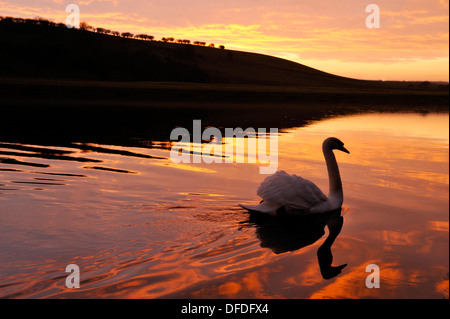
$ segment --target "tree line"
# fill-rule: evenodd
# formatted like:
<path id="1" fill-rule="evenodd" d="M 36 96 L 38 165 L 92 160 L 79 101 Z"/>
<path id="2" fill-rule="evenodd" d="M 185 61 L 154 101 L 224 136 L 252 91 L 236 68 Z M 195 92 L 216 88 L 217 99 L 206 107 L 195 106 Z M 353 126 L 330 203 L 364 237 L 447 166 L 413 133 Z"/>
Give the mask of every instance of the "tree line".
<path id="1" fill-rule="evenodd" d="M 85 22 L 80 22 L 79 30 L 80 30 L 121 37 L 126 38 L 131 38 L 140 40 L 151 41 L 157 41 L 154 36 L 146 34 L 135 34 L 128 32 L 121 32 L 112 30 L 104 28 L 98 27 L 96 28 L 92 26 Z M 63 28 L 67 27 L 66 24 L 54 22 L 50 20 L 39 17 L 33 19 L 27 18 L 22 18 L 6 17 L 0 16 L 0 23 L 19 23 L 31 25 L 38 25 L 46 27 L 56 27 Z M 176 39 L 172 37 L 163 37 L 160 41 L 165 42 L 169 42 L 183 44 L 191 44 L 201 46 L 206 46 L 208 43 L 201 41 L 193 41 L 185 39 Z M 211 43 L 207 45 L 212 48 L 216 47 L 214 43 Z M 219 45 L 218 48 L 221 49 L 225 49 L 225 45 Z"/>

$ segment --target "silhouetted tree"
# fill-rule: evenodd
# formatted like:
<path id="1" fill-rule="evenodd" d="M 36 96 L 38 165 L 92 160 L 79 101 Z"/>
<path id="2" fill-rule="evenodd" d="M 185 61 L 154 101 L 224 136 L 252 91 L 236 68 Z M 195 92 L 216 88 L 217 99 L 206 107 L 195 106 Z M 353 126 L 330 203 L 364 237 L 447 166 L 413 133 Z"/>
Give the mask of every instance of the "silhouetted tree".
<path id="1" fill-rule="evenodd" d="M 220 50 L 221 49 L 225 49 L 225 46 L 223 45 L 219 45 Z"/>
<path id="2" fill-rule="evenodd" d="M 52 26 L 56 26 L 56 23 L 47 19 L 39 17 L 38 17 L 34 20 L 36 20 L 38 25 L 47 26 L 47 27 Z M 23 20 L 22 18 L 21 20 Z"/>
<path id="3" fill-rule="evenodd" d="M 89 25 L 88 23 L 84 22 L 80 22 L 80 30 L 91 31 L 95 31 L 95 28 L 94 27 Z"/>
<path id="4" fill-rule="evenodd" d="M 122 37 L 128 38 L 132 38 L 133 36 L 133 34 L 129 32 L 124 32 L 120 35 L 122 35 Z"/>
<path id="5" fill-rule="evenodd" d="M 80 21 L 79 28 L 81 30 L 86 30 L 86 28 L 88 25 L 87 23 L 82 21 L 81 23 Z"/>
<path id="6" fill-rule="evenodd" d="M 26 19 L 18 18 L 14 18 L 13 17 L 12 22 L 17 23 L 25 23 Z"/>
<path id="7" fill-rule="evenodd" d="M 139 34 L 134 37 L 140 39 L 145 40 L 153 40 L 154 38 L 153 36 L 145 34 Z"/>
<path id="8" fill-rule="evenodd" d="M 213 47 L 214 49 L 215 45 L 212 43 L 211 43 L 207 46 L 209 47 Z"/>
<path id="9" fill-rule="evenodd" d="M 190 44 L 190 40 L 182 39 L 178 39 L 177 42 L 183 44 Z"/>
<path id="10" fill-rule="evenodd" d="M 6 24 L 13 23 L 13 18 L 11 17 L 2 17 L 1 21 Z"/>

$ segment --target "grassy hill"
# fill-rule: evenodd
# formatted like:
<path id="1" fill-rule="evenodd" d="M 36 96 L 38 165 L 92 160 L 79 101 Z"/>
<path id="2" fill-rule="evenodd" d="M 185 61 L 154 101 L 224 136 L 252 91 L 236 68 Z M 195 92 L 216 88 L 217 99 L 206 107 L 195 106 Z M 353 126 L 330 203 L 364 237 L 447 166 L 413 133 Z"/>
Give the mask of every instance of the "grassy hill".
<path id="1" fill-rule="evenodd" d="M 124 81 L 175 81 L 207 83 L 245 84 L 325 86 L 323 85 L 339 86 L 363 84 L 358 81 L 328 74 L 300 64 L 266 55 L 213 48 L 187 44 L 169 43 L 158 41 L 145 41 L 68 28 L 6 21 L 0 21 L 0 75 L 61 78 L 70 79 Z"/>
<path id="2" fill-rule="evenodd" d="M 52 26 L 35 23 L 17 23 L 10 19 L 2 19 L 0 23 L 0 76 L 12 76 L 42 78 L 54 78 L 88 80 L 125 81 L 158 81 L 224 84 L 242 84 L 308 87 L 335 87 L 340 88 L 347 87 L 393 87 L 392 83 L 388 84 L 377 81 L 362 81 L 329 74 L 294 62 L 266 55 L 207 47 L 189 44 L 169 43 L 158 41 L 146 41 L 75 29 L 69 29 L 62 24 Z"/>

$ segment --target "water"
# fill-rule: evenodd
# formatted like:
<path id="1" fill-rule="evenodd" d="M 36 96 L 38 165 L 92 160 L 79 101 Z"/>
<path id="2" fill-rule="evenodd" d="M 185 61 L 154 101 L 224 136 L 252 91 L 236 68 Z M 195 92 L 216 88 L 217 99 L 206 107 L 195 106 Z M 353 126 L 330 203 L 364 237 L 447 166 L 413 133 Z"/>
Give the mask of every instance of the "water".
<path id="1" fill-rule="evenodd" d="M 278 137 L 279 151 L 278 168 L 311 179 L 327 194 L 328 188 L 326 168 L 321 150 L 321 143 L 328 135 L 340 138 L 352 154 L 336 152 L 344 187 L 343 221 L 333 215 L 318 220 L 280 221 L 252 216 L 238 207 L 238 203 L 257 203 L 256 189 L 265 176 L 258 173 L 261 163 L 225 164 L 173 164 L 169 158 L 169 143 L 154 141 L 147 147 L 119 146 L 87 143 L 53 146 L 0 141 L 0 297 L 7 298 L 379 298 L 448 298 L 449 204 L 449 157 L 448 114 L 371 113 L 336 117 L 313 122 L 306 126 L 282 130 Z M 76 263 L 81 269 L 80 289 L 67 289 L 65 267 Z M 330 279 L 324 279 L 319 262 L 323 262 L 331 251 L 334 266 L 347 265 Z M 365 284 L 369 263 L 380 267 L 380 288 L 368 289 Z M 336 236 L 330 248 L 325 238 Z"/>

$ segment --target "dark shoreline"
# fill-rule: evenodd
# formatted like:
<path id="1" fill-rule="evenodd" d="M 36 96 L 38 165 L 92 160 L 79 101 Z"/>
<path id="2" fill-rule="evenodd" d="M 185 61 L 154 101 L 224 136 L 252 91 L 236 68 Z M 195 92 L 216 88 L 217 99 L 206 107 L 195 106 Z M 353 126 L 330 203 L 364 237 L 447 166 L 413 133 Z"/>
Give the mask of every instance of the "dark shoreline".
<path id="1" fill-rule="evenodd" d="M 147 83 L 77 81 L 37 80 L 0 78 L 0 140 L 4 142 L 34 143 L 41 145 L 69 145 L 74 142 L 107 144 L 138 147 L 148 145 L 155 141 L 168 141 L 172 129 L 178 126 L 190 128 L 194 119 L 201 119 L 203 127 L 212 126 L 220 128 L 231 127 L 276 128 L 280 130 L 303 126 L 311 122 L 330 117 L 371 112 L 385 112 L 448 113 L 448 92 L 392 90 L 369 90 L 356 92 L 323 88 L 317 91 L 290 87 L 218 85 L 191 83 Z"/>
<path id="2" fill-rule="evenodd" d="M 229 103 L 260 104 L 295 104 L 299 106 L 324 105 L 340 105 L 366 107 L 415 107 L 420 106 L 448 110 L 449 102 L 449 91 L 407 89 L 403 88 L 350 88 L 289 86 L 250 85 L 193 83 L 173 82 L 118 82 L 46 79 L 24 78 L 14 78 L 2 77 L 0 81 L 0 101 L 3 106 L 46 106 L 59 104 L 69 106 L 101 105 L 124 106 L 135 106 L 176 105 L 185 107 L 210 103 L 210 107 L 215 107 Z"/>

